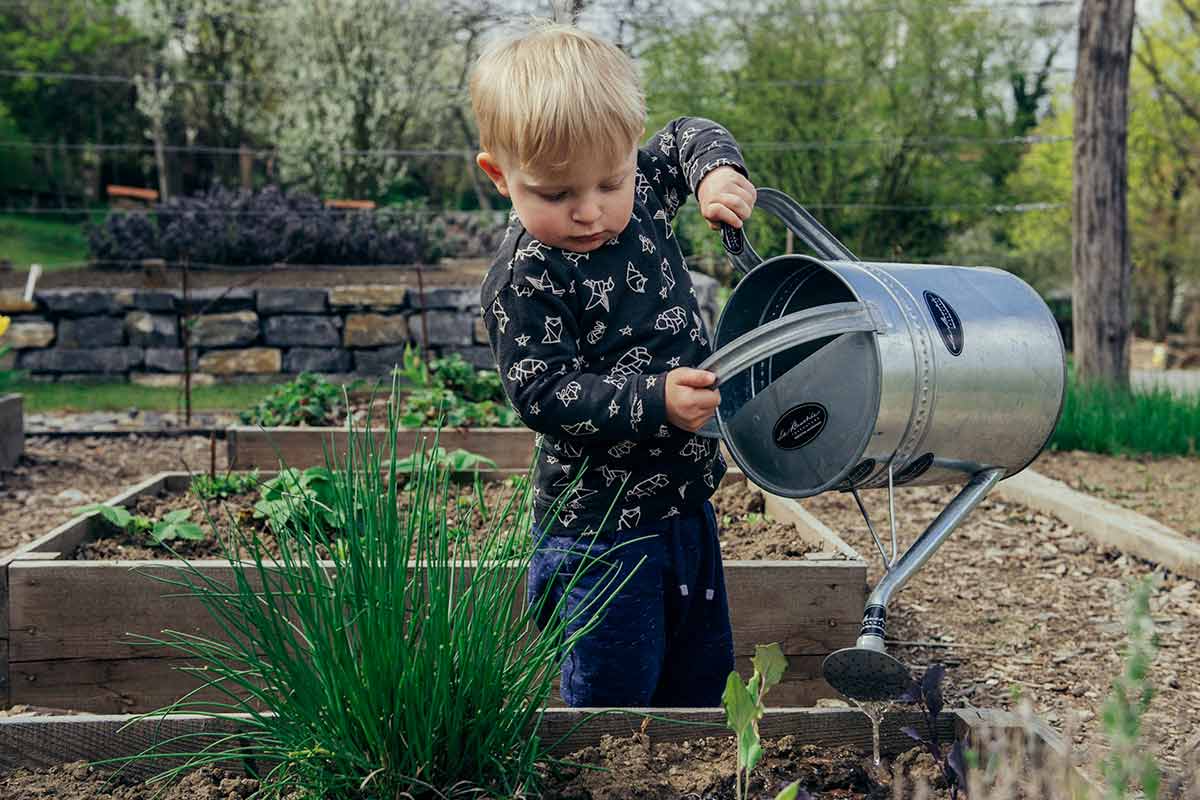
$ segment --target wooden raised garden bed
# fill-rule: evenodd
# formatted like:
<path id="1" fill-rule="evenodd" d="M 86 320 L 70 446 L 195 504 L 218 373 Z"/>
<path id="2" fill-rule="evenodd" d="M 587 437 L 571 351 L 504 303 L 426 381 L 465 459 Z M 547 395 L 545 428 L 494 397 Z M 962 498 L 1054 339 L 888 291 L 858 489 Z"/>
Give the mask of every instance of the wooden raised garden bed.
<path id="1" fill-rule="evenodd" d="M 196 686 L 194 677 L 172 668 L 189 662 L 166 649 L 129 645 L 129 632 L 153 636 L 166 628 L 214 637 L 220 632 L 197 599 L 164 596 L 182 590 L 147 576 L 177 577 L 175 566 L 160 560 L 72 560 L 78 548 L 112 533 L 99 514 L 91 513 L 72 520 L 0 560 L 0 708 L 20 704 L 105 713 L 132 713 L 162 707 Z M 791 668 L 769 698 L 777 705 L 802 706 L 835 694 L 819 675 L 824 655 L 855 642 L 866 597 L 866 566 L 856 553 L 791 500 L 767 495 L 763 517 L 786 523 L 784 534 L 776 527 L 771 538 L 792 536 L 806 545 L 794 560 L 727 560 L 725 567 L 739 668 L 749 674 L 749 658 L 756 644 L 779 642 Z M 110 504 L 132 507 L 151 498 L 186 495 L 190 480 L 186 472 L 161 473 L 111 499 Z M 191 559 L 191 564 L 218 580 L 230 582 L 232 570 L 225 558 Z M 732 470 L 726 481 L 744 481 L 744 475 Z M 505 477 L 513 472 L 482 473 L 485 478 Z"/>
<path id="2" fill-rule="evenodd" d="M 188 736 L 189 747 L 197 751 L 204 741 L 198 736 L 235 733 L 242 728 L 237 714 L 220 721 L 196 716 L 174 715 L 132 721 L 130 715 L 81 715 L 56 717 L 17 717 L 0 720 L 0 775 L 18 769 L 47 769 L 80 760 L 94 761 L 135 755 L 164 744 L 177 752 L 180 744 L 166 744 L 172 737 Z M 604 747 L 619 748 L 629 740 L 631 760 L 615 768 L 613 780 L 621 780 L 621 769 L 644 772 L 654 756 L 672 745 L 687 742 L 692 746 L 681 757 L 700 759 L 705 739 L 712 744 L 731 737 L 720 709 L 656 710 L 657 719 L 649 720 L 635 713 L 603 715 L 582 723 L 587 712 L 574 709 L 548 709 L 537 732 L 544 742 L 558 742 L 551 753 L 590 763 L 603 736 L 638 737 L 613 741 Z M 857 770 L 861 781 L 872 750 L 872 729 L 864 714 L 848 709 L 767 709 L 759 728 L 768 751 L 776 737 L 787 737 L 787 749 L 820 759 L 826 754 Z M 1069 762 L 1069 747 L 1039 720 L 1022 719 L 1006 712 L 972 709 L 943 711 L 938 720 L 938 736 L 944 743 L 965 738 L 970 748 L 980 752 L 996 741 L 1019 742 L 1028 767 L 1059 770 L 1059 781 L 1095 789 Z M 886 714 L 880 729 L 880 753 L 889 763 L 918 746 L 901 728 L 926 729 L 917 711 L 897 710 Z M 144 780 L 181 762 L 181 758 L 133 761 L 123 766 L 122 775 L 128 781 Z M 838 776 L 810 772 L 805 776 L 791 763 L 792 774 L 771 777 L 784 781 L 802 776 L 807 784 L 840 780 Z M 718 783 L 735 768 L 731 744 L 713 780 Z M 242 763 L 224 762 L 212 765 L 240 776 L 247 774 Z M 838 796 L 859 797 L 853 786 L 838 786 Z M 115 767 L 99 767 L 107 775 Z"/>
<path id="3" fill-rule="evenodd" d="M 344 458 L 349 437 L 345 427 L 285 427 L 231 426 L 225 432 L 229 468 L 237 470 L 277 470 L 281 461 L 288 467 L 304 468 L 312 466 L 323 466 L 326 462 L 326 452 L 335 447 L 339 461 Z M 529 469 L 534 451 L 534 432 L 526 428 L 443 428 L 437 435 L 439 446 L 449 450 L 462 449 L 492 459 L 500 469 Z M 402 429 L 397 438 L 395 451 L 398 458 L 409 456 L 421 437 L 431 446 L 435 435 L 433 429 Z M 374 439 L 381 452 L 388 452 L 386 428 L 373 431 Z"/>
<path id="4" fill-rule="evenodd" d="M 23 411 L 23 395 L 16 392 L 0 396 L 0 469 L 10 469 L 15 466 L 23 452 L 24 442 Z"/>

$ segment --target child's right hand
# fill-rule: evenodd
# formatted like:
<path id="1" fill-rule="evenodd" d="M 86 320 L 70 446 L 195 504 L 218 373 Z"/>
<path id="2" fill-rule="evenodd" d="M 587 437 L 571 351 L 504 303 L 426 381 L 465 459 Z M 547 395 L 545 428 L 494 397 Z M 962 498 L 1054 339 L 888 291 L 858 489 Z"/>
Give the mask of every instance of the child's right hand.
<path id="1" fill-rule="evenodd" d="M 716 377 L 712 372 L 684 367 L 680 367 L 669 371 L 666 376 L 665 401 L 668 422 L 676 427 L 692 432 L 698 431 L 713 415 L 720 402 L 720 395 L 716 390 L 707 388 L 714 384 Z"/>

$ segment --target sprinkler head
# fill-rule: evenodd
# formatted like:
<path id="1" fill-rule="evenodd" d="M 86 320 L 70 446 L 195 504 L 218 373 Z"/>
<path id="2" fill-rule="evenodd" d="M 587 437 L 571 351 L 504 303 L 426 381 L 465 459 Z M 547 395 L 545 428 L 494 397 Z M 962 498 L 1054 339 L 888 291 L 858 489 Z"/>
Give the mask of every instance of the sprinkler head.
<path id="1" fill-rule="evenodd" d="M 912 679 L 906 667 L 895 658 L 879 650 L 856 646 L 836 651 L 825 658 L 822 667 L 824 678 L 833 688 L 848 698 L 861 701 L 882 701 L 895 699 L 904 693 L 911 685 Z"/>

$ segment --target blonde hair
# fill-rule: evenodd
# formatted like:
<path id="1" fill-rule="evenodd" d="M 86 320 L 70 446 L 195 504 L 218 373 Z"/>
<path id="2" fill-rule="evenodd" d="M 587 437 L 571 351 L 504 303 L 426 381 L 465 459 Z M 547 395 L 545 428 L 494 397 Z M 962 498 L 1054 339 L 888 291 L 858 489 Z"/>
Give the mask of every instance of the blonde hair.
<path id="1" fill-rule="evenodd" d="M 645 100 L 632 60 L 611 43 L 573 26 L 555 23 L 540 23 L 527 32 L 495 42 L 478 59 L 471 78 L 470 88 L 482 149 L 502 159 L 515 159 L 521 169 L 561 170 L 581 151 L 588 151 L 588 158 L 602 157 L 613 163 L 628 156 L 645 129 Z"/>

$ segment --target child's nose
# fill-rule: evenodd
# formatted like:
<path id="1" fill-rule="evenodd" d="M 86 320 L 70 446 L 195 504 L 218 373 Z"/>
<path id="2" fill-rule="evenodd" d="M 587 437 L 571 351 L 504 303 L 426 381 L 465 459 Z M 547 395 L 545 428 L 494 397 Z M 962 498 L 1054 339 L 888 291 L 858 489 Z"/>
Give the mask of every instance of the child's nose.
<path id="1" fill-rule="evenodd" d="M 599 220 L 602 215 L 602 210 L 600 206 L 597 202 L 589 200 L 577 205 L 574 210 L 573 217 L 575 222 L 586 225 L 591 224 Z"/>

